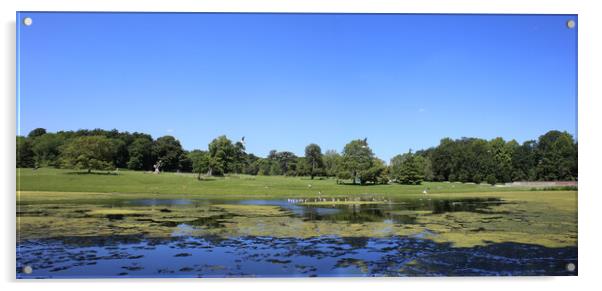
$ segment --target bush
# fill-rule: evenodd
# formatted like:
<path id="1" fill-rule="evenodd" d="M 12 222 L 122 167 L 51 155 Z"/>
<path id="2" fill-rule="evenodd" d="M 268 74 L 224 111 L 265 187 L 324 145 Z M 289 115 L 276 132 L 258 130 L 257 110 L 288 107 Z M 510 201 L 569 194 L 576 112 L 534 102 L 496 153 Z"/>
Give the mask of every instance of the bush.
<path id="1" fill-rule="evenodd" d="M 452 175 L 451 173 L 448 177 L 448 181 L 451 182 L 456 182 L 457 180 L 456 175 L 452 173 Z"/>
<path id="2" fill-rule="evenodd" d="M 486 181 L 488 184 L 495 185 L 497 182 L 497 177 L 496 179 L 495 175 L 491 174 L 486 177 Z"/>

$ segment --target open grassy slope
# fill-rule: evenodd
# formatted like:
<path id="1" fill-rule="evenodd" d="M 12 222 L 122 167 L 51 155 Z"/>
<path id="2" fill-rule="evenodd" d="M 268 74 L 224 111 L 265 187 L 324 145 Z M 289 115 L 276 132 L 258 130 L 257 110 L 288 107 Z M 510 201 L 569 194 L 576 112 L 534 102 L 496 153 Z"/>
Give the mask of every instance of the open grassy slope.
<path id="1" fill-rule="evenodd" d="M 157 175 L 151 173 L 121 170 L 116 174 L 111 175 L 96 173 L 89 174 L 59 169 L 44 168 L 39 170 L 25 169 L 17 169 L 18 190 L 25 191 L 84 192 L 113 193 L 179 194 L 192 194 L 204 196 L 245 196 L 249 195 L 267 197 L 303 197 L 320 196 L 335 196 L 361 194 L 382 195 L 421 194 L 426 188 L 429 193 L 472 193 L 516 191 L 526 191 L 530 188 L 504 187 L 496 187 L 488 185 L 462 184 L 458 183 L 439 183 L 428 182 L 421 185 L 400 185 L 396 184 L 384 185 L 338 185 L 334 179 L 317 179 L 311 180 L 307 177 L 259 176 L 235 175 L 218 178 L 209 178 L 199 181 L 194 174 L 164 173 Z"/>

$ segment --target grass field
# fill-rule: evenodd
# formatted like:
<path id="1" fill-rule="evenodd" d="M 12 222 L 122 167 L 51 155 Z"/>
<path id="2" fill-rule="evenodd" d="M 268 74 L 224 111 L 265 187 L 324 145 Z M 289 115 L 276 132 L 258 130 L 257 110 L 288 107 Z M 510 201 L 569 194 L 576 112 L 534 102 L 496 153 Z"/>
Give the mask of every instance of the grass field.
<path id="1" fill-rule="evenodd" d="M 334 196 L 355 195 L 359 194 L 380 195 L 421 194 L 425 189 L 430 193 L 473 193 L 517 191 L 529 191 L 528 187 L 498 187 L 484 184 L 480 185 L 456 183 L 426 182 L 421 185 L 400 185 L 396 184 L 382 185 L 338 185 L 335 179 L 317 179 L 311 180 L 307 177 L 262 176 L 234 175 L 223 177 L 208 178 L 198 181 L 195 174 L 173 173 L 162 173 L 158 175 L 145 172 L 120 170 L 117 174 L 109 174 L 77 172 L 70 170 L 43 168 L 38 170 L 28 169 L 17 169 L 17 181 L 18 189 L 22 191 L 92 192 L 103 193 L 184 194 L 190 194 L 209 197 L 239 197 L 243 196 L 280 197 L 292 198 L 297 197 Z"/>

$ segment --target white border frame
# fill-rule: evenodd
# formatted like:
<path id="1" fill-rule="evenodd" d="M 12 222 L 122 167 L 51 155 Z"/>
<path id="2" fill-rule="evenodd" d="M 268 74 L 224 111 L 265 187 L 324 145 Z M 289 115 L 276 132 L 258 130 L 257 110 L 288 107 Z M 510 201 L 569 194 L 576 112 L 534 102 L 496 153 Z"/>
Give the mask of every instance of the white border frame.
<path id="1" fill-rule="evenodd" d="M 23 290 L 58 289 L 66 291 L 73 290 L 103 290 L 120 287 L 162 291 L 166 288 L 190 289 L 227 287 L 239 290 L 255 289 L 280 291 L 284 288 L 296 290 L 304 290 L 316 288 L 327 290 L 363 290 L 367 288 L 430 290 L 508 290 L 514 288 L 545 288 L 551 290 L 589 289 L 596 285 L 597 275 L 602 258 L 597 248 L 601 243 L 598 223 L 602 221 L 597 205 L 601 205 L 602 201 L 596 182 L 600 173 L 600 158 L 596 153 L 602 146 L 596 125 L 601 124 L 600 115 L 602 94 L 601 85 L 601 42 L 602 12 L 596 6 L 596 1 L 536 1 L 528 0 L 474 1 L 417 0 L 411 3 L 389 0 L 364 1 L 356 0 L 324 1 L 312 0 L 213 0 L 209 1 L 181 0 L 158 1 L 112 0 L 77 1 L 71 0 L 47 1 L 41 0 L 0 1 L 2 26 L 0 79 L 2 92 L 2 132 L 0 177 L 2 188 L 2 199 L 3 237 L 0 241 L 4 253 L 0 273 L 2 287 Z M 15 281 L 15 141 L 16 130 L 15 75 L 15 11 L 127 11 L 196 12 L 351 12 L 390 13 L 479 13 L 578 14 L 579 35 L 578 64 L 578 85 L 579 179 L 579 277 L 450 278 L 406 278 L 248 279 L 149 279 L 145 280 L 133 279 Z"/>

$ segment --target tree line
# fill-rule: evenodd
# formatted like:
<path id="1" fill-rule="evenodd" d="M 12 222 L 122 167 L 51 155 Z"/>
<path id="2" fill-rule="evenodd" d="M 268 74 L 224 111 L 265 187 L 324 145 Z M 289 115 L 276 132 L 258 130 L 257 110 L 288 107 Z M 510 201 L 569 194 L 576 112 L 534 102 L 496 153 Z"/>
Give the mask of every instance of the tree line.
<path id="1" fill-rule="evenodd" d="M 17 168 L 51 167 L 88 170 L 113 170 L 117 168 L 151 171 L 158 167 L 160 171 L 197 173 L 198 177 L 231 174 L 303 176 L 316 177 L 336 177 L 339 183 L 366 184 L 385 184 L 392 181 L 403 184 L 419 184 L 423 181 L 438 181 L 486 183 L 492 184 L 515 181 L 556 180 L 577 180 L 577 143 L 569 133 L 553 130 L 546 133 L 535 140 L 526 141 L 521 144 L 514 140 L 506 141 L 502 138 L 487 140 L 478 138 L 442 139 L 438 146 L 414 152 L 410 151 L 393 157 L 388 164 L 375 156 L 366 139 L 353 140 L 346 144 L 340 153 L 335 150 L 328 150 L 323 153 L 319 145 L 312 143 L 305 148 L 304 156 L 297 156 L 293 152 L 272 150 L 265 158 L 246 152 L 244 138 L 234 142 L 224 135 L 218 137 L 211 141 L 205 150 L 196 149 L 191 151 L 184 150 L 176 138 L 168 135 L 154 139 L 148 134 L 136 132 L 132 133 L 98 129 L 88 130 L 49 132 L 42 128 L 33 129 L 27 136 L 17 136 Z"/>

